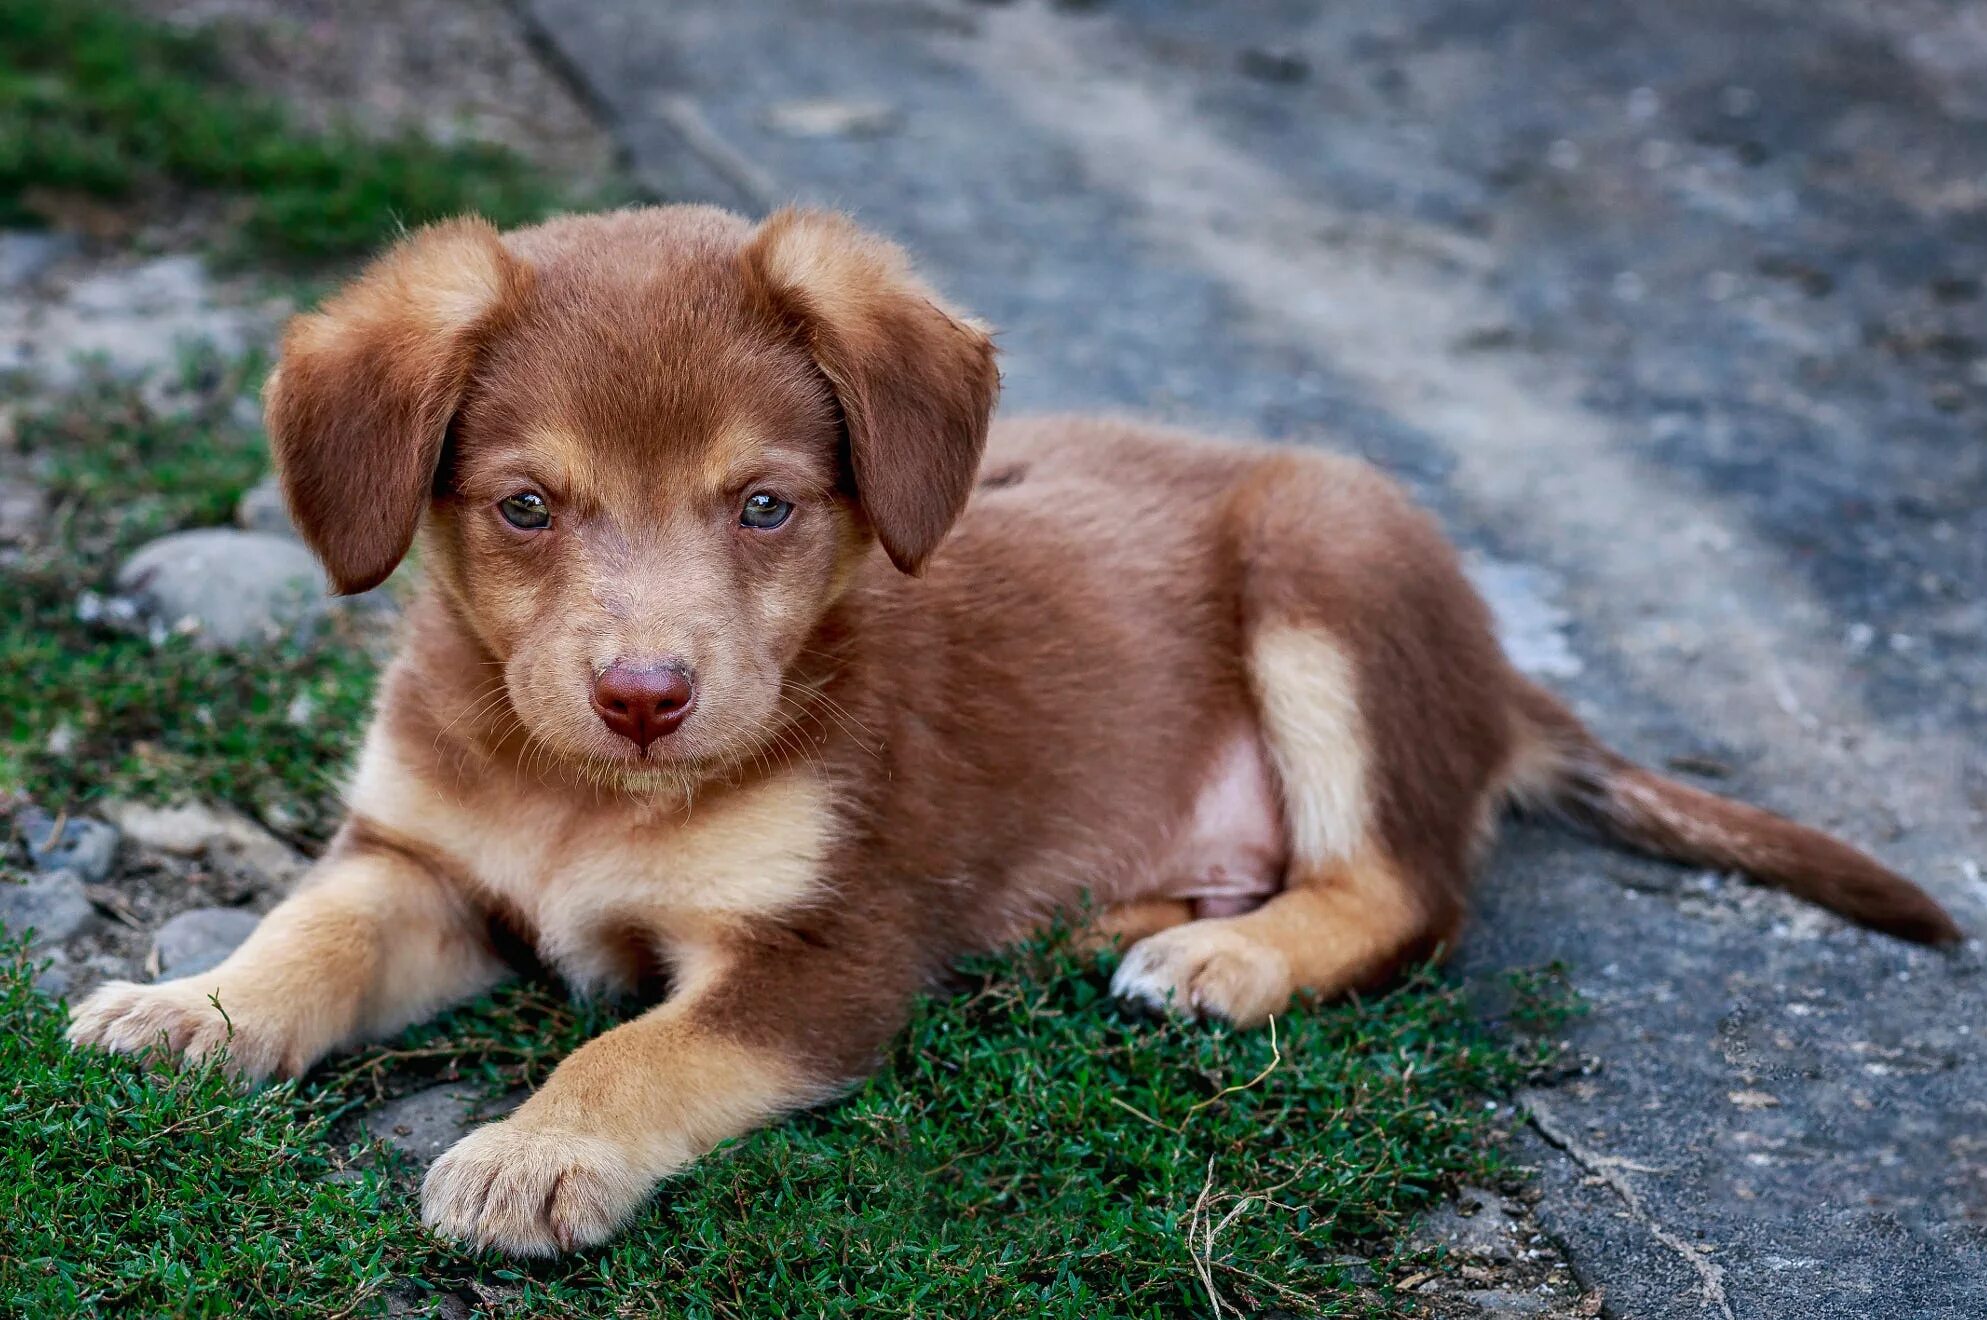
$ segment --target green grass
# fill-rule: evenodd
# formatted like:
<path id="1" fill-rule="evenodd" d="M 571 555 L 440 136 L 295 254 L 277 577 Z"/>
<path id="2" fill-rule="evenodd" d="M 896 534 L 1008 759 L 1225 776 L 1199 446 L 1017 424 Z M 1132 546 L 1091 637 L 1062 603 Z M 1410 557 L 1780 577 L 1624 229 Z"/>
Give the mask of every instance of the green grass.
<path id="1" fill-rule="evenodd" d="M 731 1144 L 680 1179 L 614 1244 L 557 1262 L 514 1263 L 456 1253 L 420 1232 L 411 1173 L 389 1162 L 345 1183 L 324 1176 L 368 1151 L 334 1144 L 331 1124 L 392 1067 L 483 1076 L 493 1088 L 534 1079 L 609 1017 L 528 985 L 341 1063 L 309 1084 L 236 1097 L 214 1073 L 147 1078 L 126 1062 L 68 1052 L 56 1013 L 27 989 L 21 963 L 0 973 L 0 1314 L 326 1315 L 379 1310 L 392 1289 L 495 1299 L 492 1313 L 518 1315 L 1095 1317 L 1211 1314 L 1208 1287 L 1243 1313 L 1394 1314 L 1402 1307 L 1387 1281 L 1408 1266 L 1387 1241 L 1448 1182 L 1495 1175 L 1484 1099 L 1516 1084 L 1537 1054 L 1488 1035 L 1454 987 L 1423 977 L 1380 999 L 1291 1016 L 1271 1035 L 1130 1019 L 1106 1000 L 1103 974 L 1044 944 L 968 970 L 964 992 L 925 1001 L 879 1074 L 846 1101 Z M 1371 1259 L 1375 1275 L 1347 1268 L 1348 1254 Z"/>
<path id="2" fill-rule="evenodd" d="M 324 134 L 300 133 L 278 105 L 227 85 L 208 40 L 138 18 L 103 0 L 0 0 L 0 223 L 18 223 L 35 215 L 35 191 L 133 204 L 166 185 L 224 196 L 240 204 L 239 238 L 250 255 L 320 259 L 367 251 L 406 226 L 473 210 L 503 225 L 535 220 L 561 200 L 553 183 L 509 151 L 473 143 L 440 145 L 410 133 L 379 142 L 347 128 Z"/>

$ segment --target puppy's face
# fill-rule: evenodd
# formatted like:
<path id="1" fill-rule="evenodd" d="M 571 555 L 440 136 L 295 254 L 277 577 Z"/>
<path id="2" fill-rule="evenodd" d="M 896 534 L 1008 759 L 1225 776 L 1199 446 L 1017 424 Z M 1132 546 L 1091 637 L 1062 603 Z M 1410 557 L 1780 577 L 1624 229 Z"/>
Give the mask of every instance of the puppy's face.
<path id="1" fill-rule="evenodd" d="M 425 562 L 537 749 L 629 786 L 694 777 L 763 753 L 794 709 L 786 675 L 860 560 L 879 542 L 901 569 L 917 572 L 955 519 L 971 486 L 997 381 L 986 336 L 942 309 L 893 249 L 832 216 L 788 211 L 756 228 L 716 211 L 665 208 L 562 221 L 504 237 L 471 221 L 438 227 L 410 238 L 319 313 L 294 322 L 268 396 L 271 440 L 297 524 L 343 590 L 363 590 L 387 575 L 425 521 Z"/>
<path id="2" fill-rule="evenodd" d="M 477 390 L 458 417 L 428 544 L 464 614 L 501 669 L 513 709 L 539 742 L 575 760 L 627 766 L 694 767 L 741 757 L 773 738 L 781 712 L 783 675 L 869 542 L 841 459 L 840 422 L 827 384 L 801 349 L 740 328 L 682 326 L 659 343 L 640 336 L 579 361 L 557 351 L 561 336 L 519 335 L 493 353 Z M 630 388 L 626 382 L 645 357 L 661 388 Z"/>

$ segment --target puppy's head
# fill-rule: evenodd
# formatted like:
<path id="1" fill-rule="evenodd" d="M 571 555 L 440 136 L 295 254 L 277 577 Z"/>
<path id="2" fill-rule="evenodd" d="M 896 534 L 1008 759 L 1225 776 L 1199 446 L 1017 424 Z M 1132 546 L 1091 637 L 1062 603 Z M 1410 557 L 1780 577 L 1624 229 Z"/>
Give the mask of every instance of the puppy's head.
<path id="1" fill-rule="evenodd" d="M 506 235 L 475 219 L 443 223 L 411 235 L 317 312 L 293 321 L 267 392 L 268 426 L 285 495 L 299 529 L 342 592 L 364 591 L 387 577 L 425 526 L 424 560 L 457 621 L 492 659 L 522 726 L 552 754 L 637 781 L 649 770 L 674 778 L 751 754 L 782 722 L 784 676 L 858 561 L 878 544 L 900 570 L 917 574 L 960 514 L 973 483 L 999 378 L 986 334 L 945 309 L 895 248 L 832 214 L 785 210 L 758 226 L 705 208 L 660 208 L 562 220 Z"/>

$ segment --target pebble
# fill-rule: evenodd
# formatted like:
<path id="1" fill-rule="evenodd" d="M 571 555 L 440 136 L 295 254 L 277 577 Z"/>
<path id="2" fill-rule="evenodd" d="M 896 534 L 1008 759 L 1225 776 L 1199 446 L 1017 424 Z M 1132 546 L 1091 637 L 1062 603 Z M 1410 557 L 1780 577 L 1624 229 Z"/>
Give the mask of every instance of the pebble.
<path id="1" fill-rule="evenodd" d="M 308 860 L 249 818 L 231 810 L 196 802 L 163 807 L 114 799 L 101 804 L 100 809 L 135 845 L 176 856 L 204 858 L 213 868 L 228 873 L 286 884 L 309 866 Z"/>
<path id="2" fill-rule="evenodd" d="M 841 137 L 873 137 L 890 131 L 897 124 L 897 113 L 890 105 L 878 101 L 823 99 L 806 99 L 775 103 L 768 107 L 763 122 L 772 131 L 791 138 L 810 139 Z"/>
<path id="3" fill-rule="evenodd" d="M 197 908 L 175 915 L 155 932 L 150 963 L 156 979 L 172 979 L 199 974 L 215 967 L 237 948 L 259 924 L 261 917 L 254 912 L 233 908 Z"/>
<path id="4" fill-rule="evenodd" d="M 117 586 L 135 605 L 159 640 L 171 632 L 190 632 L 204 645 L 218 649 L 278 641 L 324 613 L 328 606 L 326 580 L 314 557 L 297 541 L 270 533 L 226 528 L 208 528 L 171 534 L 141 547 L 117 573 Z"/>
<path id="5" fill-rule="evenodd" d="M 95 919 L 95 910 L 88 900 L 82 879 L 73 872 L 57 870 L 36 876 L 23 884 L 0 882 L 0 932 L 17 937 L 32 928 L 35 933 L 30 945 L 37 948 L 66 940 L 82 932 Z"/>
<path id="6" fill-rule="evenodd" d="M 1549 1308 L 1553 1299 L 1504 1289 L 1466 1290 L 1459 1295 L 1460 1299 L 1476 1307 L 1481 1313 L 1491 1316 L 1528 1316 L 1544 1314 Z"/>
<path id="7" fill-rule="evenodd" d="M 37 992 L 52 1000 L 60 1000 L 68 995 L 73 983 L 73 967 L 65 952 L 58 947 L 46 951 L 47 964 L 37 974 L 34 981 L 34 987 Z"/>
<path id="8" fill-rule="evenodd" d="M 58 261 L 78 249 L 79 241 L 74 235 L 39 231 L 8 230 L 0 232 L 0 290 L 16 290 L 32 283 Z"/>
<path id="9" fill-rule="evenodd" d="M 369 1135 L 403 1152 L 424 1167 L 481 1123 L 506 1112 L 522 1099 L 522 1094 L 481 1105 L 482 1088 L 462 1081 L 436 1085 L 391 1101 L 366 1115 L 361 1124 Z"/>
<path id="10" fill-rule="evenodd" d="M 278 482 L 272 474 L 245 493 L 237 503 L 234 517 L 237 525 L 246 530 L 296 539 L 297 533 L 284 503 Z"/>
<path id="11" fill-rule="evenodd" d="M 63 818 L 57 833 L 57 819 L 38 807 L 26 806 L 15 815 L 15 828 L 25 845 L 34 867 L 41 872 L 64 870 L 73 872 L 86 884 L 100 883 L 108 876 L 115 859 L 120 835 L 114 827 L 91 818 L 78 816 Z"/>
<path id="12" fill-rule="evenodd" d="M 1516 1223 L 1504 1208 L 1502 1198 L 1495 1193 L 1480 1188 L 1464 1187 L 1458 1191 L 1455 1201 L 1432 1212 L 1425 1217 L 1415 1239 L 1418 1245 L 1443 1247 L 1458 1255 L 1495 1262 L 1507 1262 L 1515 1259 L 1518 1248 Z M 1463 1211 L 1474 1207 L 1470 1214 Z"/>

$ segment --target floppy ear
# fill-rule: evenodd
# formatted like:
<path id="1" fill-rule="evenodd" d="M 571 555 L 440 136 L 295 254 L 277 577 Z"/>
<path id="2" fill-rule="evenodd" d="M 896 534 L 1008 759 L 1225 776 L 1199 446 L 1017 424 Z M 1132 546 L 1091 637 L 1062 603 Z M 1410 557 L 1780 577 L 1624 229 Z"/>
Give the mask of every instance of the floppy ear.
<path id="1" fill-rule="evenodd" d="M 992 343 L 983 328 L 947 310 L 895 245 L 863 232 L 839 214 L 787 208 L 765 220 L 741 254 L 748 284 L 810 351 L 837 395 L 845 421 L 857 497 L 880 542 L 899 570 L 917 575 L 962 512 L 975 479 L 999 382 Z"/>
<path id="2" fill-rule="evenodd" d="M 429 502 L 446 434 L 482 348 L 511 316 L 529 283 L 530 271 L 503 246 L 492 224 L 466 217 L 433 225 L 402 240 L 318 311 L 293 318 L 284 335 L 279 365 L 264 388 L 265 415 L 279 480 L 295 524 L 341 595 L 367 590 L 384 580 L 404 557 Z"/>

